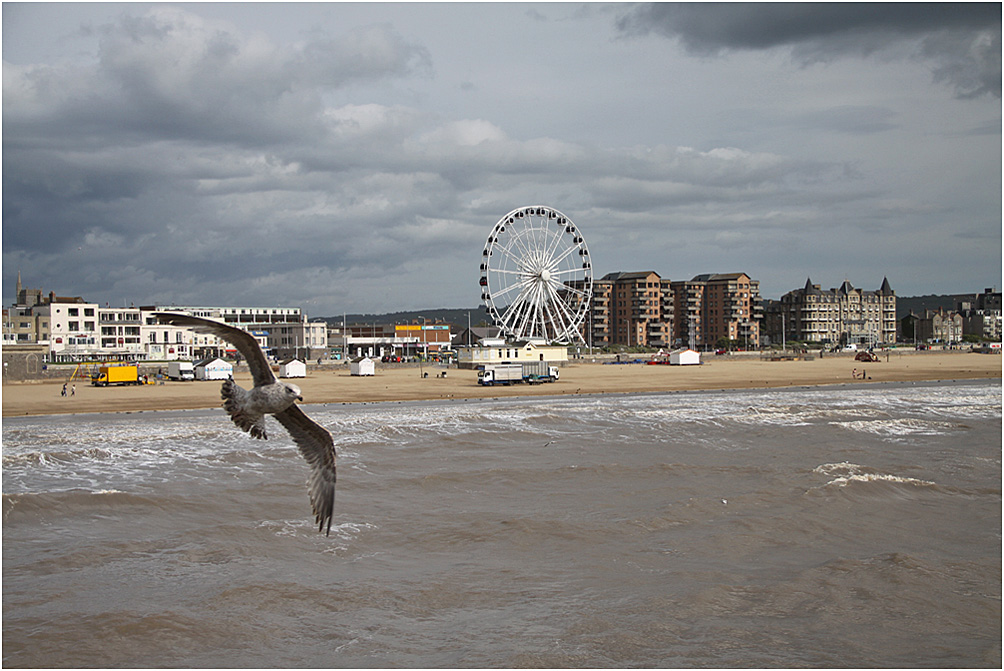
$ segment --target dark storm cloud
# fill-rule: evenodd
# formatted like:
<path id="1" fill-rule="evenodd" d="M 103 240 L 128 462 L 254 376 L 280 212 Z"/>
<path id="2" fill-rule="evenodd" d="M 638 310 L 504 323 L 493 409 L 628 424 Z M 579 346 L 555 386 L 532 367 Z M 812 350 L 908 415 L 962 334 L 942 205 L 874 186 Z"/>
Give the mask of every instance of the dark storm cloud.
<path id="1" fill-rule="evenodd" d="M 691 54 L 708 56 L 736 50 L 760 50 L 789 46 L 795 59 L 808 63 L 849 55 L 867 56 L 888 50 L 892 44 L 902 40 L 920 40 L 913 54 L 931 60 L 935 79 L 949 83 L 961 98 L 988 94 L 1001 96 L 1001 5 L 996 3 L 684 3 L 660 3 L 634 6 L 618 19 L 617 26 L 624 34 L 635 35 L 654 33 L 678 40 Z"/>
<path id="2" fill-rule="evenodd" d="M 261 145 L 315 137 L 323 130 L 317 119 L 323 108 L 322 93 L 354 81 L 409 75 L 428 67 L 428 53 L 421 47 L 410 44 L 385 25 L 357 28 L 335 40 L 324 36 L 281 48 L 259 38 L 247 37 L 172 7 L 153 8 L 142 16 L 123 16 L 119 22 L 94 29 L 99 38 L 96 64 L 76 67 L 16 66 L 4 63 L 4 123 L 25 123 L 24 129 L 49 136 L 54 132 L 62 147 L 101 135 L 147 139 L 228 142 Z"/>
<path id="3" fill-rule="evenodd" d="M 383 25 L 356 28 L 336 40 L 319 36 L 284 48 L 167 6 L 93 29 L 98 45 L 95 60 L 66 65 L 16 65 L 4 61 L 4 250 L 20 249 L 28 257 L 100 246 L 103 254 L 146 258 L 153 269 L 184 277 L 183 258 L 215 259 L 214 268 L 236 267 L 241 260 L 211 251 L 200 257 L 200 240 L 212 239 L 225 249 L 242 248 L 238 225 L 254 224 L 256 234 L 268 231 L 268 223 L 305 207 L 294 195 L 327 189 L 302 173 L 296 158 L 317 151 L 330 156 L 337 143 L 330 135 L 337 126 L 324 117 L 323 93 L 352 82 L 413 74 L 428 66 L 428 54 Z M 162 269 L 140 242 L 149 241 L 175 263 Z M 265 209 L 278 205 L 278 213 L 254 212 L 253 202 Z M 304 230 L 303 220 L 294 223 L 294 231 Z"/>

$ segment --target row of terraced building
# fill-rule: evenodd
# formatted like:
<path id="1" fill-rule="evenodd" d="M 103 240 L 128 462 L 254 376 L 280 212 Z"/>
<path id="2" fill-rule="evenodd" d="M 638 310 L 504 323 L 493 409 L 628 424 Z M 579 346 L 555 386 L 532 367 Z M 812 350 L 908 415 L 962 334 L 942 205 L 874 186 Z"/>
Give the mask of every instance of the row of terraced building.
<path id="1" fill-rule="evenodd" d="M 862 290 L 845 281 L 840 287 L 826 291 L 808 281 L 805 287 L 787 293 L 778 301 L 762 301 L 758 281 L 741 272 L 698 275 L 690 280 L 675 281 L 662 278 L 654 271 L 609 273 L 593 283 L 592 306 L 581 329 L 583 340 L 593 346 L 686 347 L 705 349 L 726 346 L 753 350 L 769 342 L 808 341 L 830 344 L 860 343 L 870 345 L 895 342 L 897 337 L 896 295 L 885 278 L 877 291 Z"/>

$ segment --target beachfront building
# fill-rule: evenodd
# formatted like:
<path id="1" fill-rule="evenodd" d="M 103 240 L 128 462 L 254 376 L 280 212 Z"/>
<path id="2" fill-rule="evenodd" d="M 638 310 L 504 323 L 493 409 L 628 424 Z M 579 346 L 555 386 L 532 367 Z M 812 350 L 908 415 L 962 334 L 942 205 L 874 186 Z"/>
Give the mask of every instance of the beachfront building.
<path id="1" fill-rule="evenodd" d="M 582 329 L 583 338 L 593 346 L 620 346 L 713 348 L 723 342 L 740 347 L 753 348 L 759 345 L 762 310 L 758 281 L 752 279 L 745 273 L 713 273 L 698 275 L 690 280 L 674 281 L 662 278 L 654 271 L 609 273 L 593 283 L 592 305 Z"/>
<path id="2" fill-rule="evenodd" d="M 568 360 L 568 347 L 564 345 L 550 345 L 528 341 L 511 342 L 503 338 L 484 338 L 475 345 L 469 347 L 461 346 L 457 348 L 459 368 L 476 369 L 485 365 L 496 364 L 546 362 L 556 365 L 564 365 Z"/>
<path id="3" fill-rule="evenodd" d="M 949 311 L 940 308 L 936 310 L 926 309 L 922 315 L 911 313 L 902 319 L 902 331 L 904 339 L 919 344 L 955 344 L 962 341 L 964 324 L 965 320 L 959 312 Z"/>
<path id="4" fill-rule="evenodd" d="M 152 313 L 160 311 L 177 312 L 219 321 L 251 333 L 268 356 L 276 359 L 297 358 L 308 360 L 328 358 L 327 325 L 323 322 L 309 322 L 300 308 L 264 307 L 238 307 L 154 305 L 141 307 L 142 335 L 148 358 L 156 360 L 208 358 L 212 357 L 235 358 L 239 355 L 233 345 L 213 335 L 197 333 L 187 328 L 161 324 Z"/>
<path id="5" fill-rule="evenodd" d="M 434 353 L 451 348 L 451 325 L 443 323 L 414 323 L 408 324 L 394 324 L 395 337 L 402 342 L 410 344 L 410 347 L 404 347 L 400 353 L 406 356 L 419 355 L 427 357 L 430 353 Z"/>
<path id="6" fill-rule="evenodd" d="M 758 347 L 760 336 L 760 322 L 763 316 L 758 281 L 751 278 L 744 272 L 705 274 L 699 275 L 686 282 L 674 283 L 680 290 L 680 311 L 683 319 L 677 320 L 675 344 L 692 347 L 714 348 L 724 345 L 749 349 Z"/>
<path id="7" fill-rule="evenodd" d="M 3 345 L 48 343 L 48 315 L 34 314 L 32 308 L 21 305 L 15 305 L 10 308 L 3 308 Z"/>
<path id="8" fill-rule="evenodd" d="M 853 344 L 871 346 L 896 342 L 897 331 L 896 310 L 896 297 L 886 277 L 877 291 L 867 291 L 854 287 L 846 280 L 840 287 L 823 290 L 808 278 L 804 287 L 787 293 L 769 306 L 770 315 L 766 320 L 770 338 L 775 342 L 790 341 L 812 342 L 827 345 L 842 345 Z"/>
<path id="9" fill-rule="evenodd" d="M 32 307 L 32 314 L 36 315 L 48 322 L 48 332 L 40 334 L 41 338 L 48 340 L 51 361 L 79 361 L 103 358 L 109 354 L 100 347 L 98 320 L 98 305 L 94 303 L 86 303 L 82 297 L 60 297 L 51 292 L 48 299 Z"/>
<path id="10" fill-rule="evenodd" d="M 61 297 L 52 292 L 44 297 L 39 290 L 25 290 L 20 288 L 20 276 L 18 292 L 20 303 L 10 309 L 5 320 L 4 344 L 43 344 L 49 347 L 49 361 L 136 360 L 146 357 L 140 333 L 140 311 L 135 308 L 111 309 L 99 308 L 97 303 L 89 303 L 80 297 Z"/>
<path id="11" fill-rule="evenodd" d="M 703 309 L 705 284 L 695 279 L 688 281 L 684 280 L 674 281 L 670 283 L 674 304 L 674 318 L 671 344 L 685 346 L 695 350 L 703 340 Z"/>
<path id="12" fill-rule="evenodd" d="M 340 347 L 341 356 L 350 360 L 361 357 L 372 357 L 381 358 L 386 356 L 401 357 L 429 356 L 451 348 L 451 324 L 436 322 L 432 323 L 389 324 L 351 324 L 343 328 L 329 327 L 339 334 L 338 339 L 332 339 L 333 346 Z"/>
<path id="13" fill-rule="evenodd" d="M 614 272 L 594 281 L 591 305 L 580 331 L 584 340 L 588 345 L 599 347 L 614 345 L 652 347 L 661 347 L 667 344 L 673 319 L 673 298 L 669 291 L 668 281 L 664 280 L 654 271 Z M 575 288 L 583 288 L 575 283 L 569 283 Z"/>
<path id="14" fill-rule="evenodd" d="M 113 308 L 107 307 L 98 309 L 100 338 L 100 346 L 101 350 L 110 354 L 109 358 L 114 358 L 120 360 L 140 360 L 146 358 L 146 349 L 142 337 L 142 311 L 137 308 Z"/>
<path id="15" fill-rule="evenodd" d="M 973 335 L 990 341 L 1000 341 L 1002 336 L 1002 315 L 1001 292 L 991 288 L 986 288 L 982 294 L 975 295 L 971 300 L 960 301 L 957 310 L 963 319 L 963 334 Z"/>

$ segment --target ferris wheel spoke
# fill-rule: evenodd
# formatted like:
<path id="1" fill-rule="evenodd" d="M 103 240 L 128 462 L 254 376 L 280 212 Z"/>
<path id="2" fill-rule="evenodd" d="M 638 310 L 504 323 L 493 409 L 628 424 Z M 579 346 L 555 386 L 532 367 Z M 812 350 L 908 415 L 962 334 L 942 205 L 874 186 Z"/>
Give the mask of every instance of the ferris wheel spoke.
<path id="1" fill-rule="evenodd" d="M 524 257 L 536 254 L 537 246 L 535 232 L 525 224 L 524 228 L 518 231 L 514 231 L 512 240 L 516 243 Z"/>
<path id="2" fill-rule="evenodd" d="M 526 299 L 527 295 L 526 286 L 524 289 L 509 306 L 502 318 L 503 325 L 511 325 L 514 330 L 516 323 L 528 304 Z"/>
<path id="3" fill-rule="evenodd" d="M 578 245 L 571 245 L 562 252 L 561 255 L 551 260 L 552 264 L 557 264 L 569 256 L 578 249 Z"/>
<path id="4" fill-rule="evenodd" d="M 569 335 L 568 332 L 572 329 L 574 322 L 574 316 L 569 307 L 553 285 L 549 284 L 547 286 L 550 299 L 548 305 L 553 306 L 557 313 L 557 317 L 552 317 L 552 322 L 561 324 L 561 331 L 560 335 Z"/>
<path id="5" fill-rule="evenodd" d="M 554 258 L 563 241 L 563 237 L 562 232 L 552 232 L 550 234 L 552 238 L 552 243 L 546 254 L 546 258 L 548 259 L 548 263 L 553 263 Z"/>
<path id="6" fill-rule="evenodd" d="M 504 298 L 513 295 L 514 292 L 516 296 L 515 300 L 519 300 L 525 290 L 525 282 L 517 282 L 504 287 L 494 294 L 500 298 Z"/>
<path id="7" fill-rule="evenodd" d="M 566 269 L 558 270 L 553 270 L 549 272 L 552 278 L 562 275 L 568 275 L 583 274 L 583 269 L 578 267 L 571 267 Z"/>
<path id="8" fill-rule="evenodd" d="M 558 339 L 559 328 L 559 323 L 554 309 L 560 307 L 551 300 L 544 300 L 543 303 L 542 310 L 546 310 L 547 314 L 547 322 L 550 324 L 552 336 L 548 340 L 553 341 Z M 546 336 L 546 327 L 544 330 Z M 548 286 L 545 291 L 550 288 Z"/>
<path id="9" fill-rule="evenodd" d="M 518 270 L 504 269 L 496 269 L 492 271 L 501 275 L 512 275 L 521 276 L 526 273 Z"/>
<path id="10" fill-rule="evenodd" d="M 517 262 L 522 262 L 527 252 L 526 248 L 522 241 L 518 232 L 512 232 L 502 249 Z"/>
<path id="11" fill-rule="evenodd" d="M 533 231 L 530 243 L 531 247 L 529 255 L 536 266 L 542 266 L 546 265 L 546 251 L 538 231 Z"/>
<path id="12" fill-rule="evenodd" d="M 526 252 L 522 250 L 518 250 L 519 253 L 515 253 L 511 248 L 516 240 L 512 239 L 508 245 L 499 245 L 497 248 L 503 255 L 511 260 L 518 265 L 522 264 Z"/>
<path id="13" fill-rule="evenodd" d="M 503 296 L 511 293 L 511 292 L 520 290 L 525 282 L 522 273 L 512 272 L 510 276 L 508 272 L 505 277 L 490 276 L 488 280 L 488 287 L 493 295 Z M 498 288 L 492 289 L 493 285 L 497 285 Z"/>
<path id="14" fill-rule="evenodd" d="M 533 327 L 535 316 L 535 307 L 531 293 L 531 298 L 525 301 L 521 310 L 518 315 L 518 322 L 517 335 L 521 338 L 525 338 L 530 337 L 533 332 Z"/>
<path id="15" fill-rule="evenodd" d="M 561 284 L 563 290 L 567 291 L 571 294 L 579 296 L 590 296 L 592 292 L 588 292 L 569 285 L 570 284 Z"/>
<path id="16" fill-rule="evenodd" d="M 546 311 L 547 317 L 547 321 L 551 326 L 551 330 L 556 333 L 560 322 L 561 308 L 561 298 L 554 289 L 550 281 L 542 282 L 540 287 L 542 311 Z"/>

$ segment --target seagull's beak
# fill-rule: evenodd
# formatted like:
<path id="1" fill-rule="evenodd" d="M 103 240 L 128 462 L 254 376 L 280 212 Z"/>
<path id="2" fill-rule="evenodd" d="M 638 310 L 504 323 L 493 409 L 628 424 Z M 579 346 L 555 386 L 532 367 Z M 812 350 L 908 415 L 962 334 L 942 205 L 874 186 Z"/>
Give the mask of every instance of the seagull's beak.
<path id="1" fill-rule="evenodd" d="M 302 402 L 303 401 L 303 397 L 301 396 L 297 396 L 297 399 Z"/>

